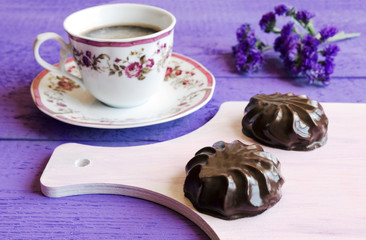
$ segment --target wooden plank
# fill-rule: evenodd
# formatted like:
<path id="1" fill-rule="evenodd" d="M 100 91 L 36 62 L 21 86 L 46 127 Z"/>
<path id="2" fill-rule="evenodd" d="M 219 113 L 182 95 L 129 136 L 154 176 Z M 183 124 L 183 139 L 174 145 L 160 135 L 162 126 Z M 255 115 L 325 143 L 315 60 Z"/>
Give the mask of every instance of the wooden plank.
<path id="1" fill-rule="evenodd" d="M 167 123 L 147 127 L 130 129 L 108 130 L 78 127 L 63 123 L 47 116 L 38 109 L 33 102 L 29 90 L 29 86 L 23 86 L 24 83 L 17 83 L 19 86 L 16 91 L 9 90 L 0 86 L 0 91 L 5 92 L 0 98 L 0 122 L 2 127 L 0 133 L 0 139 L 49 140 L 58 140 L 72 142 L 87 142 L 106 141 L 106 145 L 115 146 L 127 146 L 147 144 L 151 143 L 164 141 L 184 135 L 200 127 L 215 115 L 221 103 L 228 101 L 247 101 L 253 96 L 258 93 L 269 93 L 279 92 L 283 93 L 292 92 L 296 94 L 306 94 L 311 98 L 322 102 L 366 102 L 366 79 L 355 79 L 349 78 L 336 80 L 331 85 L 324 87 L 309 86 L 298 84 L 290 79 L 246 78 L 220 78 L 216 80 L 216 88 L 212 100 L 200 110 L 186 117 Z"/>
<path id="2" fill-rule="evenodd" d="M 76 238 L 91 239 L 97 237 L 104 239 L 134 239 L 139 238 L 160 239 L 206 239 L 202 232 L 189 221 L 159 206 L 135 199 L 118 196 L 79 196 L 56 199 L 48 199 L 40 195 L 38 179 L 52 149 L 63 142 L 75 142 L 101 146 L 132 146 L 160 142 L 181 136 L 194 130 L 201 126 L 214 116 L 222 102 L 234 100 L 239 101 L 247 101 L 252 95 L 262 92 L 274 91 L 304 93 L 322 102 L 365 102 L 366 78 L 364 64 L 366 56 L 364 52 L 366 42 L 364 38 L 366 32 L 364 15 L 366 7 L 363 0 L 343 1 L 309 1 L 293 0 L 290 4 L 300 9 L 306 9 L 317 14 L 315 23 L 318 28 L 330 23 L 347 32 L 362 32 L 360 38 L 339 43 L 341 51 L 336 59 L 337 64 L 331 86 L 323 88 L 300 86 L 288 81 L 288 75 L 282 68 L 281 63 L 274 59 L 270 60 L 263 71 L 251 74 L 239 75 L 234 70 L 231 55 L 231 47 L 235 42 L 235 29 L 244 22 L 250 22 L 259 33 L 258 22 L 262 14 L 270 10 L 276 3 L 272 1 L 253 1 L 231 0 L 225 1 L 193 0 L 181 1 L 159 0 L 137 0 L 133 2 L 155 5 L 167 9 L 175 14 L 178 20 L 175 35 L 174 51 L 188 56 L 200 62 L 214 74 L 219 85 L 212 101 L 198 112 L 179 120 L 155 126 L 125 130 L 106 130 L 82 128 L 65 124 L 50 118 L 39 111 L 33 104 L 29 91 L 30 83 L 38 73 L 43 70 L 34 59 L 32 51 L 33 40 L 37 34 L 48 31 L 56 32 L 67 38 L 62 26 L 63 19 L 72 12 L 83 8 L 116 1 L 92 0 L 88 1 L 76 0 L 69 4 L 64 1 L 22 0 L 1 0 L 0 5 L 0 31 L 5 34 L 0 39 L 0 72 L 0 148 L 1 152 L 0 185 L 0 239 L 25 239 Z M 58 45 L 48 41 L 42 51 L 45 58 L 54 63 L 58 61 Z"/>
<path id="3" fill-rule="evenodd" d="M 184 166 L 199 148 L 210 145 L 219 140 L 229 142 L 238 139 L 246 143 L 254 143 L 241 133 L 241 120 L 246 102 L 229 102 L 222 105 L 217 115 L 203 127 L 185 136 L 166 142 L 142 146 L 122 148 L 112 148 L 89 146 L 77 144 L 65 144 L 56 148 L 41 178 L 42 193 L 50 197 L 62 197 L 72 195 L 95 193 L 119 194 L 137 197 L 159 203 L 175 210 L 189 218 L 205 231 L 211 239 L 242 239 L 244 235 L 249 239 L 345 239 L 363 239 L 366 235 L 366 209 L 361 207 L 366 200 L 366 192 L 363 187 L 366 182 L 366 177 L 364 173 L 366 148 L 363 139 L 366 130 L 363 121 L 366 116 L 366 104 L 327 103 L 322 105 L 330 121 L 328 142 L 325 146 L 310 152 L 287 151 L 265 147 L 266 151 L 272 152 L 281 161 L 283 174 L 286 181 L 283 188 L 283 198 L 278 204 L 259 216 L 231 221 L 227 221 L 211 217 L 197 212 L 185 197 L 182 190 L 185 177 Z"/>
<path id="4" fill-rule="evenodd" d="M 259 31 L 258 22 L 263 14 L 272 10 L 277 3 L 266 1 L 252 2 L 237 0 L 211 2 L 206 0 L 171 3 L 167 0 L 156 1 L 142 0 L 137 0 L 136 3 L 146 3 L 167 9 L 177 16 L 177 20 L 175 43 L 175 51 L 196 59 L 209 67 L 216 77 L 227 76 L 237 76 L 231 65 L 227 66 L 227 57 L 231 52 L 231 46 L 235 44 L 235 31 L 244 22 L 251 23 L 261 37 L 269 42 L 270 37 Z M 2 27 L 3 32 L 7 32 L 7 38 L 0 39 L 0 45 L 9 47 L 0 50 L 1 55 L 10 54 L 20 56 L 23 63 L 28 62 L 26 70 L 23 64 L 10 62 L 5 58 L 0 58 L 0 64 L 6 66 L 10 64 L 14 71 L 6 77 L 19 80 L 26 75 L 35 76 L 41 69 L 34 59 L 31 49 L 32 40 L 36 34 L 48 31 L 54 31 L 66 38 L 67 36 L 63 29 L 62 24 L 63 19 L 74 11 L 84 8 L 104 3 L 100 1 L 85 2 L 81 1 L 75 2 L 71 5 L 66 6 L 61 3 L 46 4 L 39 0 L 30 2 L 24 1 L 20 4 L 14 4 L 12 0 L 2 1 L 1 9 L 4 16 Z M 351 5 L 346 1 L 334 1 L 330 4 L 326 1 L 310 1 L 306 2 L 298 0 L 289 3 L 299 9 L 306 9 L 316 14 L 315 27 L 320 28 L 328 24 L 332 24 L 347 32 L 361 32 L 362 36 L 366 36 L 366 30 L 362 26 L 366 25 L 366 20 L 363 16 L 366 6 L 362 0 L 354 0 Z M 366 57 L 363 53 L 366 43 L 362 37 L 340 43 L 341 51 L 336 60 L 337 66 L 333 76 L 344 77 L 348 76 L 357 77 L 365 77 L 363 66 Z M 50 43 L 43 50 L 45 57 L 53 63 L 58 62 L 58 45 Z M 252 76 L 260 76 L 273 77 L 273 71 L 262 71 Z M 22 35 L 28 37 L 18 38 L 18 26 L 22 26 Z M 289 76 L 285 71 L 280 71 L 281 76 Z M 43 6 L 42 14 L 39 13 L 39 5 Z M 36 18 L 37 24 L 33 24 Z"/>
<path id="5" fill-rule="evenodd" d="M 189 220 L 181 215 L 165 207 L 143 200 L 129 197 L 113 195 L 93 195 L 77 196 L 55 199 L 46 198 L 41 192 L 39 179 L 54 148 L 63 143 L 62 141 L 9 141 L 1 140 L 0 145 L 0 239 L 9 240 L 14 239 L 93 239 L 97 238 L 104 239 L 176 239 L 207 240 L 205 233 Z M 97 145 L 104 145 L 100 141 Z"/>

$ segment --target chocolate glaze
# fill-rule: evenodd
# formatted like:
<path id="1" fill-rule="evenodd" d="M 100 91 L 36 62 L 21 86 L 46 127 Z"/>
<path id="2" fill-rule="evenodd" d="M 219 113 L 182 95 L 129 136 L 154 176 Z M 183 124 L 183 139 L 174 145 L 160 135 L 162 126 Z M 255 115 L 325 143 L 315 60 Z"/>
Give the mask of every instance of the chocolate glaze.
<path id="1" fill-rule="evenodd" d="M 280 162 L 271 154 L 263 151 L 261 145 L 246 145 L 237 140 L 231 143 L 226 143 L 222 141 L 217 142 L 211 147 L 206 147 L 199 150 L 191 160 L 186 164 L 186 179 L 184 185 L 184 193 L 198 211 L 217 217 L 228 220 L 257 215 L 276 204 L 281 199 L 281 187 L 284 182 L 280 172 Z"/>
<path id="2" fill-rule="evenodd" d="M 255 140 L 260 143 L 270 146 L 288 150 L 293 150 L 306 151 L 314 149 L 324 145 L 327 140 L 327 133 L 328 119 L 321 105 L 317 101 L 309 99 L 306 95 L 295 95 L 291 93 L 284 94 L 276 93 L 271 95 L 261 94 L 253 96 L 245 109 L 245 115 L 242 120 L 242 132 L 247 136 Z"/>

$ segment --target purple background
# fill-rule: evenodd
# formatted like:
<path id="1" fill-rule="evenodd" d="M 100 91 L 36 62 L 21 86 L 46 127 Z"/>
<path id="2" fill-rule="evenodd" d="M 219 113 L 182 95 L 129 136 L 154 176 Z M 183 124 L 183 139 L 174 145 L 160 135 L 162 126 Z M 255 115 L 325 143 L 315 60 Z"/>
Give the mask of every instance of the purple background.
<path id="1" fill-rule="evenodd" d="M 45 32 L 55 32 L 67 39 L 62 25 L 64 17 L 80 9 L 105 3 L 115 3 L 120 1 L 82 0 L 67 1 L 21 0 L 1 0 L 0 5 L 0 136 L 0 239 L 202 239 L 207 239 L 206 235 L 196 226 L 184 217 L 169 209 L 143 200 L 122 196 L 104 195 L 86 195 L 52 199 L 43 196 L 40 191 L 39 178 L 54 148 L 63 143 L 74 142 L 100 146 L 128 146 L 148 144 L 168 140 L 188 133 L 200 127 L 213 117 L 222 103 L 226 101 L 247 101 L 252 96 L 258 93 L 289 92 L 304 94 L 321 102 L 366 102 L 366 70 L 365 65 L 366 5 L 363 0 L 346 1 L 336 0 L 288 1 L 291 5 L 301 9 L 306 9 L 316 14 L 315 25 L 318 29 L 328 24 L 332 24 L 347 32 L 361 32 L 361 38 L 339 42 L 341 50 L 336 59 L 336 68 L 329 86 L 325 87 L 307 86 L 290 76 L 283 70 L 277 54 L 269 51 L 264 69 L 256 73 L 243 75 L 236 73 L 231 54 L 231 46 L 235 44 L 235 31 L 243 22 L 251 23 L 263 40 L 269 42 L 273 38 L 259 31 L 258 23 L 262 14 L 272 10 L 277 3 L 267 0 L 248 1 L 230 0 L 225 1 L 193 0 L 180 1 L 162 0 L 157 1 L 139 0 L 134 2 L 148 4 L 164 8 L 173 13 L 177 17 L 174 51 L 192 58 L 201 63 L 215 75 L 217 83 L 213 99 L 204 107 L 190 115 L 174 121 L 158 125 L 131 129 L 111 130 L 94 129 L 72 126 L 53 119 L 39 111 L 33 103 L 29 90 L 32 81 L 42 69 L 34 59 L 32 51 L 33 42 L 37 34 Z M 51 63 L 58 63 L 58 45 L 51 41 L 44 44 L 41 49 L 42 56 Z"/>

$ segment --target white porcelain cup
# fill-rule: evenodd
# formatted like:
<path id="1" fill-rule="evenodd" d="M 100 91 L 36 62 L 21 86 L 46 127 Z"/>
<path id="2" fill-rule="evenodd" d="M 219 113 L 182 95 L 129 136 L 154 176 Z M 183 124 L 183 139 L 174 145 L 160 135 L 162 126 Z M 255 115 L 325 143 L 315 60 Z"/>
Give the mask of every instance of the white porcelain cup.
<path id="1" fill-rule="evenodd" d="M 68 44 L 57 33 L 44 33 L 37 36 L 33 49 L 35 58 L 40 65 L 53 72 L 63 75 L 90 92 L 95 98 L 112 107 L 132 107 L 140 105 L 148 101 L 157 91 L 164 78 L 168 62 L 172 52 L 175 17 L 167 11 L 156 7 L 138 4 L 109 4 L 89 8 L 73 13 L 64 20 L 64 28 L 70 38 Z M 119 25 L 129 25 L 152 26 L 159 29 L 157 32 L 142 36 L 118 39 L 89 37 L 85 33 L 93 29 Z M 57 40 L 61 45 L 59 65 L 51 65 L 41 58 L 39 51 L 41 44 L 50 39 Z M 72 55 L 81 73 L 81 77 L 73 75 L 65 70 L 65 64 L 70 55 Z"/>

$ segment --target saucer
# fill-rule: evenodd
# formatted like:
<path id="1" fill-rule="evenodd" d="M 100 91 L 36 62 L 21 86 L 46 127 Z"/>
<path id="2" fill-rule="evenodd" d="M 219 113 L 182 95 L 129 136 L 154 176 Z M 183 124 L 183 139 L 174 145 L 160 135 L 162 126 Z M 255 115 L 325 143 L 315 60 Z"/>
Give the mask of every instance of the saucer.
<path id="1" fill-rule="evenodd" d="M 70 79 L 46 70 L 42 71 L 33 81 L 31 88 L 31 93 L 36 106 L 44 113 L 58 120 L 74 125 L 86 127 L 118 129 L 146 126 L 162 123 L 174 120 L 190 114 L 204 106 L 212 97 L 215 86 L 215 78 L 210 72 L 199 63 L 188 57 L 175 53 L 173 53 L 168 65 L 166 76 L 164 81 L 158 92 L 146 103 L 140 106 L 132 108 L 114 108 L 107 106 L 100 102 L 87 91 L 83 89 Z M 69 59 L 65 67 L 70 72 L 76 75 L 80 74 L 73 59 Z"/>

